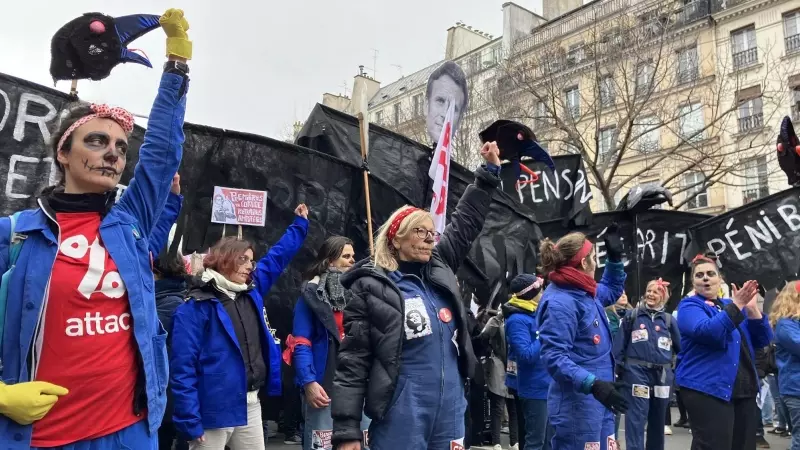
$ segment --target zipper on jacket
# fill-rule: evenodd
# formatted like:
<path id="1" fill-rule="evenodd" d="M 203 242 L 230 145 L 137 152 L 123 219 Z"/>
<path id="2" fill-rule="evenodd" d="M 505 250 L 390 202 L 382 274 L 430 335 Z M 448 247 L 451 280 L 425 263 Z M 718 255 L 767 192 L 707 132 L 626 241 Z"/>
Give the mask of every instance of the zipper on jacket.
<path id="1" fill-rule="evenodd" d="M 52 222 L 56 224 L 58 231 L 56 246 L 56 255 L 53 260 L 45 288 L 44 295 L 37 319 L 37 324 L 33 334 L 31 366 L 29 374 L 29 379 L 34 381 L 39 363 L 40 350 L 36 351 L 40 333 L 44 332 L 43 327 L 43 318 L 49 298 L 49 293 L 52 276 L 52 272 L 56 261 L 60 246 L 61 240 L 61 230 L 60 225 L 54 217 L 53 218 L 41 202 L 38 198 L 37 202 L 42 211 Z"/>

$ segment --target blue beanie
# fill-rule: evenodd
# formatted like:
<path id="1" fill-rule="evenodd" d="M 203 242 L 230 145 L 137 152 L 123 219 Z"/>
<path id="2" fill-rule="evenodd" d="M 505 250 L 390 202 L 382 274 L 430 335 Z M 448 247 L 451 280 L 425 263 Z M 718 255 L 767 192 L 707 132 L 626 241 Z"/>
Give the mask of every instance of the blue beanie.
<path id="1" fill-rule="evenodd" d="M 533 274 L 519 274 L 511 282 L 509 286 L 510 292 L 516 295 L 518 299 L 530 300 L 535 298 L 541 290 L 542 286 L 535 287 L 522 294 L 519 293 L 537 282 L 537 276 Z"/>

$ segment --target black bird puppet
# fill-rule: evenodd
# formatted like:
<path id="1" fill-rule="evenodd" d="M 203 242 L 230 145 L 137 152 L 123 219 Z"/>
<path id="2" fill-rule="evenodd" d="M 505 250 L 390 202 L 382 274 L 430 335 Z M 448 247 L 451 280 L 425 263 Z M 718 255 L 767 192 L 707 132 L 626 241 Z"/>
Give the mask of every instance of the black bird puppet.
<path id="1" fill-rule="evenodd" d="M 148 59 L 127 48 L 129 43 L 146 33 L 159 27 L 159 16 L 146 14 L 132 15 L 115 18 L 96 12 L 86 13 L 62 26 L 54 35 L 51 42 L 51 62 L 50 71 L 55 83 L 59 80 L 72 80 L 85 79 L 100 80 L 106 78 L 114 67 L 120 63 L 133 62 L 153 68 Z"/>
<path id="2" fill-rule="evenodd" d="M 536 161 L 545 163 L 551 170 L 555 171 L 555 165 L 549 154 L 536 141 L 536 136 L 530 128 L 521 123 L 508 120 L 497 120 L 479 134 L 482 143 L 491 142 L 496 142 L 500 152 L 499 159 L 510 161 L 515 172 L 515 179 L 518 180 L 522 170 L 530 176 L 530 180 L 523 182 L 517 181 L 518 185 L 538 182 L 538 175 L 520 162 L 522 157 L 530 157 Z"/>
<path id="3" fill-rule="evenodd" d="M 777 141 L 777 150 L 779 166 L 787 176 L 789 185 L 797 185 L 800 181 L 800 141 L 794 130 L 793 123 L 789 117 L 785 116 L 782 121 Z"/>

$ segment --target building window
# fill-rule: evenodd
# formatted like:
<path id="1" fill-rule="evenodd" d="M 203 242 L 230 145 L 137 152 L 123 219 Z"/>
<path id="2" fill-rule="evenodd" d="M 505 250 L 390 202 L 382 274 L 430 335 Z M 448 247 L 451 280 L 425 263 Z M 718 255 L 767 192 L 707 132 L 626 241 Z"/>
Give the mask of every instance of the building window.
<path id="1" fill-rule="evenodd" d="M 580 154 L 580 151 L 578 147 L 570 143 L 566 143 L 565 146 L 565 153 L 575 155 Z"/>
<path id="2" fill-rule="evenodd" d="M 546 128 L 549 124 L 549 119 L 546 107 L 544 103 L 540 101 L 536 103 L 535 111 L 534 124 L 534 128 L 538 130 Z"/>
<path id="3" fill-rule="evenodd" d="M 704 139 L 703 130 L 705 127 L 704 122 L 702 105 L 698 103 L 687 105 L 681 107 L 678 112 L 679 118 L 678 118 L 680 133 L 680 137 L 690 142 L 694 142 Z"/>
<path id="4" fill-rule="evenodd" d="M 691 172 L 684 175 L 684 186 L 686 189 L 686 197 L 690 199 L 686 203 L 687 209 L 695 209 L 708 207 L 708 196 L 705 184 L 706 183 L 705 176 L 699 172 Z"/>
<path id="5" fill-rule="evenodd" d="M 480 59 L 478 55 L 472 55 L 468 60 L 468 68 L 467 72 L 470 74 L 474 74 L 480 70 Z"/>
<path id="6" fill-rule="evenodd" d="M 738 125 L 739 133 L 746 133 L 763 127 L 762 97 L 760 93 L 760 86 L 753 87 L 752 94 L 739 97 L 739 103 L 738 108 L 739 114 Z"/>
<path id="7" fill-rule="evenodd" d="M 758 63 L 758 55 L 756 43 L 756 34 L 754 24 L 731 33 L 733 68 L 738 69 L 744 68 Z"/>
<path id="8" fill-rule="evenodd" d="M 800 85 L 792 87 L 791 109 L 792 115 L 793 120 L 798 121 L 800 120 Z"/>
<path id="9" fill-rule="evenodd" d="M 621 46 L 622 42 L 622 36 L 619 27 L 615 27 L 610 30 L 602 34 L 601 39 L 602 43 L 606 44 L 606 48 L 610 50 L 616 47 Z"/>
<path id="10" fill-rule="evenodd" d="M 645 63 L 642 63 L 637 66 L 636 79 L 636 90 L 638 94 L 644 94 L 650 92 L 653 86 L 654 66 L 650 61 Z"/>
<path id="11" fill-rule="evenodd" d="M 743 192 L 743 204 L 746 204 L 769 195 L 768 168 L 767 165 L 767 158 L 764 156 L 747 161 L 744 166 L 745 184 Z"/>
<path id="12" fill-rule="evenodd" d="M 600 101 L 602 107 L 612 107 L 615 103 L 615 88 L 613 76 L 607 75 L 600 79 L 599 83 Z"/>
<path id="13" fill-rule="evenodd" d="M 376 112 L 374 118 L 374 122 L 380 125 L 384 124 L 383 123 L 383 111 L 381 110 Z"/>
<path id="14" fill-rule="evenodd" d="M 785 48 L 787 54 L 800 51 L 800 9 L 786 14 L 783 17 L 785 40 Z"/>
<path id="15" fill-rule="evenodd" d="M 642 153 L 649 153 L 657 151 L 660 149 L 660 122 L 658 118 L 653 116 L 649 116 L 638 120 L 638 122 L 635 126 L 634 131 L 634 137 L 636 140 L 638 150 Z"/>
<path id="16" fill-rule="evenodd" d="M 422 115 L 423 105 L 423 98 L 422 94 L 417 94 L 412 97 L 413 104 L 413 113 L 415 118 L 420 116 Z"/>
<path id="17" fill-rule="evenodd" d="M 678 70 L 677 75 L 678 83 L 681 84 L 694 81 L 698 78 L 699 66 L 698 55 L 696 46 L 692 46 L 683 49 L 678 52 Z"/>
<path id="18" fill-rule="evenodd" d="M 600 130 L 599 139 L 598 143 L 599 147 L 600 158 L 604 160 L 608 158 L 612 153 L 615 149 L 615 141 L 616 127 L 611 127 Z"/>
<path id="19" fill-rule="evenodd" d="M 568 51 L 567 56 L 567 60 L 569 64 L 577 64 L 583 62 L 585 59 L 585 47 L 583 42 L 581 42 L 576 44 L 570 45 Z"/>
<path id="20" fill-rule="evenodd" d="M 580 115 L 580 101 L 579 90 L 578 85 L 570 88 L 565 91 L 565 113 L 569 116 L 574 120 L 578 119 Z"/>
<path id="21" fill-rule="evenodd" d="M 397 103 L 393 105 L 393 113 L 394 123 L 395 125 L 399 125 L 400 121 L 401 111 L 401 103 Z"/>

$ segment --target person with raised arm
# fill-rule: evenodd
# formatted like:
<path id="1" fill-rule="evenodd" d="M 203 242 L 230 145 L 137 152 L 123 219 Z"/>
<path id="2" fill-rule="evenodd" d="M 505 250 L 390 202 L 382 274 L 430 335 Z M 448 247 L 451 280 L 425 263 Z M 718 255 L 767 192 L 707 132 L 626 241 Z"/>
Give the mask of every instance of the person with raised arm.
<path id="1" fill-rule="evenodd" d="M 167 36 L 167 59 L 132 181 L 115 205 L 116 189 L 127 162 L 128 140 L 135 124 L 132 114 L 121 108 L 92 104 L 76 104 L 63 112 L 57 129 L 52 135 L 52 151 L 60 179 L 57 185 L 45 189 L 38 200 L 39 207 L 0 219 L 0 273 L 7 273 L 5 314 L 0 355 L 0 441 L 5 450 L 52 448 L 74 450 L 157 449 L 159 428 L 165 408 L 168 376 L 166 334 L 158 320 L 151 267 L 151 241 L 170 192 L 170 186 L 180 164 L 184 135 L 182 131 L 189 78 L 186 61 L 191 58 L 191 44 L 186 33 L 189 27 L 182 10 L 170 9 L 159 20 Z M 12 250 L 19 251 L 13 271 L 9 271 Z"/>

